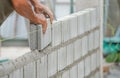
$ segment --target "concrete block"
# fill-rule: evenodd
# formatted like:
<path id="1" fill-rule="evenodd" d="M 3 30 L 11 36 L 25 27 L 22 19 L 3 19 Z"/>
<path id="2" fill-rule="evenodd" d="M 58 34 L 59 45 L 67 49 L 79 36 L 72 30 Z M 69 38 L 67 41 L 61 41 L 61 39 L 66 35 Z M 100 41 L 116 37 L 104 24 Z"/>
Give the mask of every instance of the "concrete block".
<path id="1" fill-rule="evenodd" d="M 60 75 L 55 76 L 57 77 L 53 77 L 56 78 L 62 78 L 62 76 Z"/>
<path id="2" fill-rule="evenodd" d="M 99 30 L 95 30 L 97 31 L 94 31 L 94 49 L 98 48 L 100 45 L 100 39 Z"/>
<path id="3" fill-rule="evenodd" d="M 62 78 L 70 78 L 70 74 L 69 70 L 65 71 L 64 71 L 62 75 Z"/>
<path id="4" fill-rule="evenodd" d="M 74 60 L 78 60 L 82 55 L 82 40 L 80 39 L 74 42 Z"/>
<path id="5" fill-rule="evenodd" d="M 18 58 L 14 60 L 13 59 L 13 63 L 17 69 L 22 68 L 20 67 L 26 65 L 23 63 L 26 63 L 26 61 L 24 57 L 20 57 Z"/>
<path id="6" fill-rule="evenodd" d="M 97 62 L 98 62 L 97 58 L 98 58 L 96 53 L 98 52 L 94 53 L 94 57 L 95 59 L 94 64 L 96 64 L 95 66 L 95 70 L 97 67 Z M 100 62 L 100 61 L 99 60 L 99 62 Z"/>
<path id="7" fill-rule="evenodd" d="M 100 61 L 101 63 L 100 59 L 101 61 L 100 51 L 98 50 L 96 54 L 96 55 L 97 67 L 100 67 Z"/>
<path id="8" fill-rule="evenodd" d="M 67 49 L 67 65 L 69 65 L 73 63 L 74 57 L 74 48 L 73 44 L 71 44 L 66 47 Z"/>
<path id="9" fill-rule="evenodd" d="M 48 77 L 49 77 L 57 73 L 57 65 L 58 67 L 57 62 L 57 52 L 56 51 L 54 52 L 50 52 L 52 53 L 48 54 Z"/>
<path id="10" fill-rule="evenodd" d="M 31 53 L 28 53 L 22 56 L 23 58 L 24 56 L 25 63 L 23 64 L 27 64 L 31 62 L 32 61 L 34 61 L 34 59 Z"/>
<path id="11" fill-rule="evenodd" d="M 90 51 L 94 49 L 94 34 L 92 33 L 91 32 L 88 36 L 88 51 Z"/>
<path id="12" fill-rule="evenodd" d="M 66 17 L 66 18 L 61 19 L 58 21 L 61 21 L 61 25 L 62 31 L 61 30 L 62 34 L 62 42 L 64 42 L 70 39 L 70 19 Z"/>
<path id="13" fill-rule="evenodd" d="M 62 70 L 63 69 L 67 66 L 67 56 L 66 47 L 62 47 L 64 48 L 60 48 L 58 51 L 58 71 Z"/>
<path id="14" fill-rule="evenodd" d="M 96 27 L 96 21 L 97 23 L 96 19 L 97 21 L 96 16 L 96 9 L 94 8 L 92 8 L 90 13 L 91 15 L 90 14 L 91 18 L 91 27 L 92 29 Z"/>
<path id="15" fill-rule="evenodd" d="M 100 17 L 101 19 L 100 14 L 100 8 L 98 6 L 96 9 L 96 15 L 97 21 L 96 19 L 97 23 L 96 21 L 97 26 L 100 26 Z"/>
<path id="16" fill-rule="evenodd" d="M 10 72 L 15 70 L 15 67 L 13 63 L 11 62 L 4 62 L 6 63 L 2 63 L 2 65 L 6 74 L 12 73 Z"/>
<path id="17" fill-rule="evenodd" d="M 70 25 L 69 23 L 70 31 L 70 38 L 73 38 L 77 36 L 78 34 L 78 30 L 77 32 L 78 28 L 77 21 L 77 16 L 72 16 L 68 19 L 70 19 Z"/>
<path id="18" fill-rule="evenodd" d="M 55 46 L 61 44 L 62 40 L 62 35 L 61 30 L 62 32 L 61 27 L 61 22 L 59 21 L 54 21 L 52 25 L 52 46 Z"/>
<path id="19" fill-rule="evenodd" d="M 0 76 L 2 76 L 6 73 L 5 72 L 3 65 L 0 65 Z"/>
<path id="20" fill-rule="evenodd" d="M 90 15 L 90 11 L 88 11 L 90 10 L 86 11 L 85 16 L 85 31 L 89 31 L 90 29 L 91 24 Z"/>
<path id="21" fill-rule="evenodd" d="M 82 12 L 78 13 L 77 17 L 78 15 L 78 35 L 80 35 L 84 33 L 84 28 L 85 30 L 84 26 L 85 28 L 85 21 L 84 14 L 85 13 Z"/>
<path id="22" fill-rule="evenodd" d="M 41 59 L 42 56 L 43 58 L 44 54 L 43 52 L 40 52 L 36 50 L 37 51 L 33 51 L 29 54 L 31 54 L 31 58 L 35 61 Z"/>
<path id="23" fill-rule="evenodd" d="M 70 78 L 78 78 L 78 66 L 76 65 L 77 66 L 73 66 L 70 70 Z"/>
<path id="24" fill-rule="evenodd" d="M 3 76 L 5 77 L 0 77 L 3 78 L 8 78 L 8 76 Z"/>
<path id="25" fill-rule="evenodd" d="M 95 53 L 91 55 L 91 71 L 94 71 L 96 68 L 96 63 L 97 65 L 96 59 L 97 61 L 96 57 L 96 53 Z"/>
<path id="26" fill-rule="evenodd" d="M 33 24 L 31 24 L 29 28 L 29 32 L 30 32 L 28 40 L 29 40 L 29 45 L 31 50 L 33 50 L 37 49 L 38 45 L 37 47 L 37 26 Z"/>
<path id="27" fill-rule="evenodd" d="M 84 61 L 81 61 L 78 65 L 78 78 L 84 78 L 85 71 L 84 70 Z"/>
<path id="28" fill-rule="evenodd" d="M 88 52 L 88 43 L 87 36 L 86 36 L 82 38 L 82 56 L 85 56 Z"/>
<path id="29" fill-rule="evenodd" d="M 34 62 L 29 64 L 25 66 L 24 67 L 24 77 L 22 78 L 36 78 L 36 63 Z"/>
<path id="30" fill-rule="evenodd" d="M 42 29 L 42 25 L 37 25 L 31 24 L 30 29 L 29 29 L 31 33 L 30 32 L 29 39 L 29 43 L 31 50 L 35 50 L 36 49 L 41 50 L 48 46 L 51 42 L 51 25 L 50 20 L 47 20 L 48 24 L 47 22 L 47 29 L 45 34 L 43 34 Z"/>
<path id="31" fill-rule="evenodd" d="M 38 50 L 41 50 L 48 46 L 52 41 L 51 36 L 52 38 L 51 33 L 51 24 L 49 20 L 47 22 L 47 29 L 45 34 L 43 34 L 42 29 L 42 25 L 38 25 L 37 28 L 38 26 L 38 39 L 37 37 L 38 43 Z"/>
<path id="32" fill-rule="evenodd" d="M 20 69 L 19 69 L 15 71 L 9 75 L 9 78 L 23 78 L 23 68 L 22 68 Z"/>
<path id="33" fill-rule="evenodd" d="M 40 60 L 37 61 L 37 78 L 47 78 L 48 76 L 48 75 L 47 72 L 48 74 L 47 70 L 48 72 L 47 68 L 47 64 L 48 66 L 47 61 L 47 56 L 42 57 Z"/>
<path id="34" fill-rule="evenodd" d="M 91 65 L 90 62 L 91 64 L 90 60 L 90 56 L 88 56 L 85 60 L 84 64 L 85 62 L 85 76 L 88 76 L 90 73 L 90 69 Z"/>

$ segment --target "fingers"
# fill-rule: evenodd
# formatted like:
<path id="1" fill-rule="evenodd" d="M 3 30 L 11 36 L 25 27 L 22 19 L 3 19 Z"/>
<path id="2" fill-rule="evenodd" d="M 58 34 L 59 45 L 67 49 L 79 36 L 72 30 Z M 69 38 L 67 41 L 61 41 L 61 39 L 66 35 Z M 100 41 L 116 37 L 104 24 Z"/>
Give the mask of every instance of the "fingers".
<path id="1" fill-rule="evenodd" d="M 47 21 L 44 15 L 42 14 L 40 14 L 40 18 L 39 19 L 41 22 L 42 26 L 42 30 L 43 34 L 45 34 L 47 27 Z"/>
<path id="2" fill-rule="evenodd" d="M 38 4 L 34 5 L 34 9 L 37 14 L 41 13 L 45 15 L 46 17 L 50 17 L 50 20 L 51 24 L 52 24 L 54 16 L 53 18 L 53 14 L 51 10 L 47 7 L 40 3 L 36 3 Z"/>
<path id="3" fill-rule="evenodd" d="M 35 11 L 38 15 L 40 12 L 39 8 L 34 8 Z"/>
<path id="4" fill-rule="evenodd" d="M 44 11 L 45 13 L 44 14 L 48 15 L 50 17 L 50 21 L 52 25 L 53 19 L 54 19 L 53 14 L 50 10 L 50 9 L 46 7 L 44 10 L 46 11 Z"/>

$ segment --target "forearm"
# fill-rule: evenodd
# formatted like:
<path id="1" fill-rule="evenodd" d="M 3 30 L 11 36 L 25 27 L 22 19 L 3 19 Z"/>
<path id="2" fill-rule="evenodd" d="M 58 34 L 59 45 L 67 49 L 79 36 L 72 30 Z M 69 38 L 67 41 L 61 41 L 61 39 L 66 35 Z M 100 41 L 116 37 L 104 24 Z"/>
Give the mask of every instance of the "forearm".
<path id="1" fill-rule="evenodd" d="M 32 7 L 30 3 L 26 1 L 29 1 L 27 0 L 11 0 L 13 4 L 14 9 L 21 15 L 27 18 L 35 23 L 36 23 L 37 19 L 36 20 L 36 15 L 32 9 Z"/>

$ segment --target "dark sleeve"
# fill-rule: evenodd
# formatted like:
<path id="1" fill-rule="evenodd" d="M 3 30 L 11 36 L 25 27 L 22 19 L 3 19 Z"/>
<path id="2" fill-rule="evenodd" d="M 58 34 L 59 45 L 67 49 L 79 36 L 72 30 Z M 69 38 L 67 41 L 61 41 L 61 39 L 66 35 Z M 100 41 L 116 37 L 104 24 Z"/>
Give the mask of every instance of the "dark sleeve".
<path id="1" fill-rule="evenodd" d="M 4 20 L 13 12 L 13 8 L 12 5 L 11 0 L 0 0 L 0 24 L 3 23 Z"/>

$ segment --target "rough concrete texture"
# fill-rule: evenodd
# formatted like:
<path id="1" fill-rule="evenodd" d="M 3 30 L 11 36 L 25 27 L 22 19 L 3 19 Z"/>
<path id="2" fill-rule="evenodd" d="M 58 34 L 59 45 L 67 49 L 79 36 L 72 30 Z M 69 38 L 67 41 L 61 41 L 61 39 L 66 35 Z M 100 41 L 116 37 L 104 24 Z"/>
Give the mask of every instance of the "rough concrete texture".
<path id="1" fill-rule="evenodd" d="M 3 76 L 8 76 L 8 78 L 54 78 L 81 78 L 88 77 L 86 78 L 99 77 L 97 76 L 101 74 L 97 74 L 95 73 L 100 71 L 100 65 L 101 64 L 96 62 L 99 61 L 100 63 L 100 59 L 98 51 L 100 51 L 100 46 L 98 45 L 99 40 L 94 38 L 99 38 L 100 34 L 100 32 L 96 32 L 101 28 L 96 26 L 95 26 L 92 28 L 90 28 L 91 24 L 90 26 L 91 19 L 90 16 L 91 8 L 71 15 L 69 15 L 53 23 L 52 28 L 49 20 L 48 21 L 48 25 L 47 32 L 43 35 L 42 31 L 42 27 L 43 26 L 39 25 L 38 26 L 32 25 L 33 29 L 31 29 L 31 31 L 38 30 L 35 33 L 30 35 L 30 48 L 35 51 L 33 51 L 22 56 L 18 58 L 13 61 L 8 62 L 1 64 L 0 65 L 0 78 Z M 94 21 L 96 20 L 94 19 L 93 19 Z M 93 41 L 90 40 L 94 39 L 93 40 Z M 97 10 L 92 10 L 95 11 Z"/>
<path id="2" fill-rule="evenodd" d="M 61 30 L 62 32 L 61 27 L 61 22 L 57 21 L 54 21 L 53 25 L 52 23 L 52 46 L 55 46 L 61 44 L 62 40 L 62 35 Z"/>

